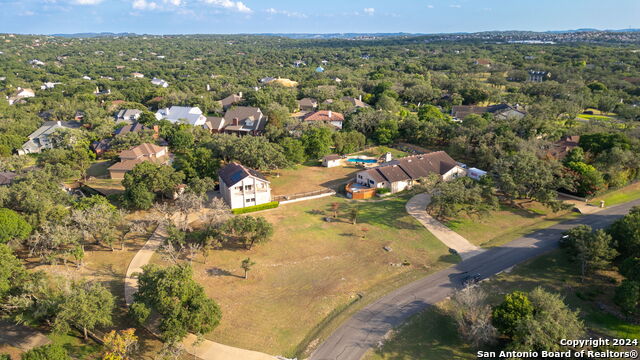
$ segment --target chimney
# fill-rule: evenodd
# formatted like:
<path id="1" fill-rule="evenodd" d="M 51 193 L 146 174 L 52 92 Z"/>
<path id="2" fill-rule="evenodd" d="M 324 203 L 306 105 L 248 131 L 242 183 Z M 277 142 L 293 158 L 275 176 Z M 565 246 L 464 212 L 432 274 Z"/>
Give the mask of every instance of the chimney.
<path id="1" fill-rule="evenodd" d="M 241 99 L 243 96 L 243 92 L 239 92 L 238 95 Z"/>
<path id="2" fill-rule="evenodd" d="M 330 109 L 328 112 L 328 118 L 331 119 L 332 117 L 332 112 Z"/>
<path id="3" fill-rule="evenodd" d="M 239 119 L 237 118 L 233 118 L 232 123 L 232 125 L 236 125 L 237 126 L 239 122 Z"/>
<path id="4" fill-rule="evenodd" d="M 359 100 L 362 101 L 362 95 L 359 95 Z"/>
<path id="5" fill-rule="evenodd" d="M 57 121 L 57 125 L 59 126 L 63 126 L 61 124 L 61 121 Z"/>

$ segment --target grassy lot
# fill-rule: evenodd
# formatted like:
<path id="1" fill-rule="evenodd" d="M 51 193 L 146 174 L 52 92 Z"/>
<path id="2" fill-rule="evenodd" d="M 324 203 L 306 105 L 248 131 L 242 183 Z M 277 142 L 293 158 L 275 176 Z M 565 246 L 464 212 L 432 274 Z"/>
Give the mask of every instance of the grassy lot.
<path id="1" fill-rule="evenodd" d="M 614 190 L 601 195 L 591 200 L 591 201 L 588 203 L 599 207 L 601 199 L 605 201 L 605 206 L 612 206 L 631 201 L 640 198 L 640 182 L 624 187 L 620 189 Z"/>
<path id="2" fill-rule="evenodd" d="M 345 207 L 355 203 L 345 199 L 332 197 L 286 205 L 258 214 L 274 224 L 274 235 L 269 242 L 255 246 L 252 250 L 226 249 L 213 252 L 205 265 L 201 256 L 193 262 L 195 278 L 206 288 L 207 294 L 221 305 L 223 316 L 220 326 L 205 337 L 224 344 L 289 356 L 295 354 L 300 343 L 311 339 L 305 336 L 311 332 L 320 336 L 327 334 L 316 326 L 327 318 L 338 315 L 335 309 L 345 310 L 361 294 L 367 302 L 398 286 L 414 279 L 413 273 L 422 275 L 448 266 L 458 261 L 458 257 L 449 256 L 447 249 L 405 211 L 406 196 L 378 202 L 357 203 L 360 213 L 357 226 L 347 222 L 341 212 L 336 222 L 325 222 L 323 217 L 332 215 L 331 204 L 336 202 Z M 256 263 L 247 280 L 242 279 L 241 260 L 249 256 Z M 392 252 L 383 251 L 383 246 L 392 246 Z M 160 256 L 155 256 L 153 262 L 163 262 Z M 399 265 L 406 260 L 411 265 L 405 266 Z"/>
<path id="3" fill-rule="evenodd" d="M 390 152 L 394 158 L 401 158 L 407 156 L 406 152 L 396 149 L 384 146 L 377 146 L 349 155 L 361 155 L 375 157 L 379 157 L 386 154 L 388 152 Z"/>
<path id="4" fill-rule="evenodd" d="M 99 160 L 100 161 L 95 161 L 89 168 L 87 171 L 87 176 L 94 177 L 108 177 L 109 173 L 107 169 L 111 166 L 112 162 L 111 161 Z"/>
<path id="5" fill-rule="evenodd" d="M 355 173 L 363 169 L 355 165 L 351 165 L 339 166 L 331 168 L 322 167 L 320 163 L 315 161 L 308 161 L 306 164 L 299 165 L 294 168 L 278 170 L 274 173 L 267 176 L 271 183 L 272 195 L 289 195 L 308 192 L 330 188 L 336 189 L 350 180 L 354 179 Z"/>
<path id="6" fill-rule="evenodd" d="M 121 193 L 125 190 L 121 183 L 121 180 L 115 179 L 100 179 L 96 178 L 89 181 L 85 182 L 86 185 L 106 195 Z"/>
<path id="7" fill-rule="evenodd" d="M 522 208 L 503 205 L 496 211 L 491 211 L 489 215 L 478 218 L 461 215 L 455 219 L 448 221 L 446 225 L 476 245 L 484 247 L 498 246 L 506 243 L 528 233 L 551 226 L 559 222 L 567 220 L 578 215 L 569 211 L 563 211 L 555 213 L 538 203 L 534 202 L 529 203 L 519 202 Z"/>
<path id="8" fill-rule="evenodd" d="M 619 275 L 612 272 L 602 272 L 582 282 L 576 264 L 568 262 L 567 257 L 560 249 L 518 266 L 510 273 L 503 273 L 482 284 L 489 295 L 491 303 L 496 304 L 500 302 L 504 294 L 517 290 L 529 291 L 538 286 L 542 286 L 548 290 L 561 293 L 570 307 L 579 310 L 592 336 L 606 336 L 622 338 L 640 338 L 640 325 L 627 323 L 610 314 L 600 310 L 598 305 L 602 304 L 608 308 L 615 308 L 611 302 L 615 285 L 613 279 L 619 279 Z M 417 315 L 399 329 L 391 339 L 385 343 L 383 347 L 367 354 L 365 360 L 394 360 L 427 359 L 431 360 L 468 359 L 476 359 L 475 354 L 471 348 L 459 339 L 453 319 L 445 312 L 448 304 L 446 301 Z"/>
<path id="9" fill-rule="evenodd" d="M 587 120 L 607 121 L 617 120 L 617 118 L 612 116 L 600 115 L 583 114 L 579 114 L 576 119 Z"/>

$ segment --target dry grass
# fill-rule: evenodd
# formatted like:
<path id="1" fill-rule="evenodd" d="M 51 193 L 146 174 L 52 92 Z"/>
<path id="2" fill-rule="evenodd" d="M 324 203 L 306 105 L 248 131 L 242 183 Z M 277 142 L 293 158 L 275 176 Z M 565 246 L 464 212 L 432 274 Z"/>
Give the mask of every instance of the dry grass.
<path id="1" fill-rule="evenodd" d="M 274 225 L 274 235 L 268 243 L 256 245 L 252 250 L 227 249 L 213 252 L 205 265 L 201 256 L 193 263 L 195 277 L 206 289 L 208 295 L 221 305 L 223 316 L 220 326 L 206 337 L 212 340 L 234 346 L 262 351 L 273 354 L 292 355 L 305 336 L 333 310 L 351 302 L 359 293 L 368 294 L 376 293 L 375 289 L 413 272 L 435 271 L 456 262 L 457 258 L 450 256 L 444 246 L 405 212 L 406 198 L 396 198 L 380 202 L 358 203 L 360 210 L 359 223 L 354 225 L 339 217 L 339 221 L 328 223 L 322 219 L 331 215 L 330 207 L 334 201 L 345 207 L 354 204 L 345 199 L 333 197 L 287 205 L 260 214 Z M 247 280 L 241 278 L 240 262 L 248 256 L 256 263 Z M 394 250 L 388 253 L 381 248 L 387 244 Z M 405 261 L 411 266 L 390 266 Z M 162 262 L 161 257 L 155 256 L 153 262 Z"/>
<path id="2" fill-rule="evenodd" d="M 121 180 L 115 179 L 104 179 L 94 178 L 89 181 L 85 182 L 85 186 L 86 185 L 96 190 L 105 195 L 115 194 L 124 192 L 125 188 L 121 185 Z"/>
<path id="3" fill-rule="evenodd" d="M 517 207 L 503 205 L 500 209 L 482 217 L 472 217 L 461 215 L 456 219 L 448 221 L 446 225 L 476 245 L 486 247 L 502 245 L 523 235 L 531 232 L 551 226 L 559 222 L 567 220 L 578 215 L 569 211 L 562 211 L 555 213 L 536 202 L 517 201 Z"/>
<path id="4" fill-rule="evenodd" d="M 272 195 L 290 195 L 308 192 L 330 188 L 337 189 L 342 185 L 355 178 L 355 173 L 363 169 L 354 165 L 347 165 L 330 168 L 322 167 L 320 163 L 310 161 L 304 165 L 300 165 L 294 168 L 278 170 L 267 177 L 271 181 Z"/>

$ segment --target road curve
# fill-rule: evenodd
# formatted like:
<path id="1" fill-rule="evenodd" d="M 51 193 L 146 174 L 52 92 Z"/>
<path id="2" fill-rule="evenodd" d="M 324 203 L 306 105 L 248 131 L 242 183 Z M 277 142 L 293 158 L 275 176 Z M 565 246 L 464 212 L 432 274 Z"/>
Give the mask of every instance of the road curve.
<path id="1" fill-rule="evenodd" d="M 564 222 L 519 238 L 503 246 L 492 248 L 478 255 L 400 288 L 370 304 L 355 314 L 341 326 L 313 352 L 309 360 L 360 360 L 368 349 L 378 345 L 389 331 L 401 324 L 409 317 L 431 305 L 436 304 L 452 294 L 461 284 L 461 278 L 465 276 L 464 272 L 477 273 L 483 278 L 487 278 L 524 261 L 545 253 L 557 247 L 558 241 L 564 231 L 581 224 L 589 225 L 595 228 L 603 228 L 624 215 L 634 206 L 640 205 L 640 199 L 631 202 L 605 209 L 597 213 Z"/>

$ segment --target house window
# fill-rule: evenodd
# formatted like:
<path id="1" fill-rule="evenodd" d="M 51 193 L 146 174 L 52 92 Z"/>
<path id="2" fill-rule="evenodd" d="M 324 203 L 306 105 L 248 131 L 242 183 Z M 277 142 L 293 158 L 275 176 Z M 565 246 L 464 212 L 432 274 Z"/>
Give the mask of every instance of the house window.
<path id="1" fill-rule="evenodd" d="M 255 198 L 250 198 L 245 201 L 248 203 L 250 203 L 255 202 Z"/>
<path id="2" fill-rule="evenodd" d="M 252 190 L 252 185 L 246 185 L 244 188 L 244 190 Z"/>
<path id="3" fill-rule="evenodd" d="M 369 180 L 369 184 L 372 184 L 372 186 L 375 182 L 373 180 Z"/>

